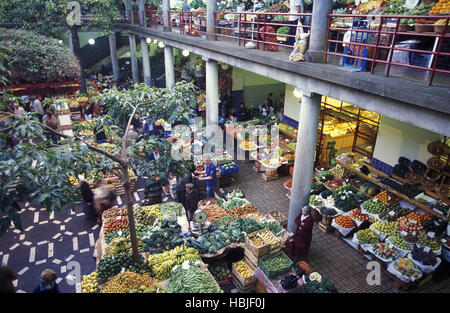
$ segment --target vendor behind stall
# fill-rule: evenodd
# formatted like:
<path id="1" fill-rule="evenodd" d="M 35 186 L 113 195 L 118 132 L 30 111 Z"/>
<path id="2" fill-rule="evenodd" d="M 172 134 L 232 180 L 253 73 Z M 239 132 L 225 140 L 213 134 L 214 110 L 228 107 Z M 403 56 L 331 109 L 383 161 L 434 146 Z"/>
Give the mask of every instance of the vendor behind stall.
<path id="1" fill-rule="evenodd" d="M 205 181 L 206 183 L 206 198 L 213 198 L 215 197 L 214 192 L 217 182 L 217 178 L 216 167 L 211 161 L 210 157 L 205 157 L 204 162 L 205 162 L 206 172 L 206 176 L 202 177 L 199 178 L 200 181 Z"/>

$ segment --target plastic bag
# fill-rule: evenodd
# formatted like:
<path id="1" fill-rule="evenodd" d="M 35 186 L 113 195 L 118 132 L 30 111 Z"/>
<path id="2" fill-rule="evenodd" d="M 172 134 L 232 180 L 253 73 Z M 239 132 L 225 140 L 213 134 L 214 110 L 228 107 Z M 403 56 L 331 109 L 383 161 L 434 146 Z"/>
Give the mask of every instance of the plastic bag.
<path id="1" fill-rule="evenodd" d="M 289 60 L 297 62 L 300 61 L 304 61 L 304 53 L 306 52 L 308 41 L 309 33 L 300 33 L 300 34 L 296 40 L 293 51 L 290 55 Z"/>

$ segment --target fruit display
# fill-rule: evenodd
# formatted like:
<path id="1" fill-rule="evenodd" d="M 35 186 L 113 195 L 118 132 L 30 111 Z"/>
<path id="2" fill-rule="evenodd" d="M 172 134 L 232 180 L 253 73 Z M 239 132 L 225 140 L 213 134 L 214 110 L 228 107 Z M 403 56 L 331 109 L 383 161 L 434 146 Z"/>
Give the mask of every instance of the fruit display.
<path id="1" fill-rule="evenodd" d="M 382 203 L 385 205 L 388 205 L 393 204 L 399 201 L 400 199 L 399 197 L 385 190 L 376 195 L 375 198 L 376 198 Z"/>
<path id="2" fill-rule="evenodd" d="M 98 147 L 112 154 L 119 154 L 120 152 L 120 147 L 118 145 L 109 143 L 101 143 L 103 144 L 99 144 Z"/>
<path id="3" fill-rule="evenodd" d="M 408 12 L 408 15 L 427 15 L 429 12 L 433 7 L 436 4 L 432 3 L 427 3 L 423 2 Z"/>
<path id="4" fill-rule="evenodd" d="M 450 0 L 439 0 L 432 8 L 429 12 L 429 14 L 440 15 L 445 14 L 449 14 L 450 12 Z"/>
<path id="5" fill-rule="evenodd" d="M 359 230 L 356 234 L 357 239 L 360 244 L 370 244 L 374 245 L 379 243 L 380 241 L 380 239 L 377 234 L 373 231 L 369 229 L 365 229 L 363 230 Z"/>
<path id="6" fill-rule="evenodd" d="M 376 231 L 379 231 L 381 235 L 387 236 L 391 236 L 397 233 L 398 233 L 398 222 L 385 222 L 377 221 L 371 225 L 372 229 Z"/>
<path id="7" fill-rule="evenodd" d="M 129 293 L 166 293 L 166 292 L 159 283 L 155 282 L 154 282 L 152 288 L 148 288 L 144 286 L 142 286 L 138 289 L 131 289 L 126 292 Z M 157 281 L 156 279 L 155 281 Z"/>
<path id="8" fill-rule="evenodd" d="M 152 273 L 152 270 L 147 262 L 141 256 L 141 263 L 136 265 L 131 254 L 123 254 L 114 255 L 106 257 L 99 262 L 97 274 L 98 278 L 106 278 L 117 275 L 123 269 L 142 274 L 143 273 Z"/>
<path id="9" fill-rule="evenodd" d="M 166 292 L 171 293 L 224 293 L 217 284 L 214 278 L 210 275 L 208 271 L 202 269 L 198 266 L 194 264 L 188 264 L 192 262 L 185 262 L 182 266 L 178 266 L 174 269 L 173 274 L 167 283 Z"/>
<path id="10" fill-rule="evenodd" d="M 253 274 L 247 263 L 242 260 L 241 261 L 234 263 L 233 264 L 233 268 L 245 279 L 250 278 L 254 275 Z"/>
<path id="11" fill-rule="evenodd" d="M 383 259 L 392 260 L 394 260 L 398 258 L 399 257 L 398 252 L 399 251 L 394 248 L 388 247 L 390 246 L 386 244 L 381 242 L 382 243 L 378 243 L 373 250 L 374 254 Z"/>
<path id="12" fill-rule="evenodd" d="M 283 227 L 279 224 L 275 222 L 269 221 L 262 221 L 264 222 L 260 222 L 259 224 L 261 228 L 260 229 L 268 228 L 273 234 L 277 234 L 283 230 Z M 243 231 L 245 231 L 244 229 Z"/>
<path id="13" fill-rule="evenodd" d="M 411 256 L 414 261 L 417 261 L 426 266 L 435 266 L 437 262 L 437 258 L 435 254 L 430 250 L 430 251 L 425 252 L 424 247 L 419 247 L 415 246 L 412 250 L 411 252 Z"/>
<path id="14" fill-rule="evenodd" d="M 309 199 L 309 204 L 313 206 L 319 206 L 323 205 L 323 201 L 320 196 L 315 195 L 311 195 Z"/>
<path id="15" fill-rule="evenodd" d="M 381 12 L 380 14 L 385 15 L 405 15 L 407 14 L 409 10 L 405 7 L 405 0 L 391 0 Z"/>
<path id="16" fill-rule="evenodd" d="M 316 173 L 316 179 L 321 182 L 323 183 L 327 181 L 332 180 L 334 178 L 333 174 L 329 171 L 320 171 Z"/>
<path id="17" fill-rule="evenodd" d="M 182 246 L 178 246 L 173 249 L 160 254 L 150 255 L 148 259 L 148 263 L 153 271 L 156 278 L 160 280 L 164 280 L 170 277 L 171 272 L 174 266 L 182 264 L 185 261 L 192 261 L 200 258 L 197 250 L 193 248 L 189 247 Z"/>
<path id="18" fill-rule="evenodd" d="M 348 216 L 344 216 L 342 215 L 335 218 L 335 221 L 337 225 L 343 228 L 351 228 L 355 227 L 355 223 L 353 219 Z"/>
<path id="19" fill-rule="evenodd" d="M 402 233 L 404 239 L 407 243 L 414 244 L 418 241 L 418 237 L 416 234 L 415 236 L 409 233 L 405 232 L 401 232 L 401 235 Z M 404 235 L 405 234 L 407 235 Z"/>
<path id="20" fill-rule="evenodd" d="M 233 242 L 243 242 L 245 239 L 244 234 L 240 232 L 239 228 L 235 228 L 231 229 L 228 229 L 228 231 L 217 230 L 212 233 L 208 233 L 204 234 L 197 239 L 198 243 L 197 250 L 202 254 L 207 254 L 205 253 L 213 254 L 217 253 L 217 251 Z"/>
<path id="21" fill-rule="evenodd" d="M 113 220 L 107 221 L 104 225 L 104 233 L 107 233 L 112 231 L 125 230 L 129 230 L 128 220 L 126 218 L 122 218 L 120 219 Z"/>
<path id="22" fill-rule="evenodd" d="M 118 255 L 116 254 L 123 253 L 131 253 L 132 251 L 131 239 L 129 235 L 126 237 L 117 237 L 111 240 L 111 241 L 108 245 L 105 250 L 105 256 Z M 138 247 L 141 248 L 142 246 L 142 242 L 138 237 Z"/>
<path id="23" fill-rule="evenodd" d="M 208 268 L 210 272 L 213 276 L 214 278 L 217 282 L 222 281 L 226 279 L 230 273 L 230 271 L 228 267 L 224 265 L 217 265 L 215 266 L 209 266 Z"/>
<path id="24" fill-rule="evenodd" d="M 77 185 L 78 183 L 78 179 L 72 176 L 69 176 L 69 182 L 73 185 Z"/>
<path id="25" fill-rule="evenodd" d="M 403 217 L 398 218 L 398 227 L 399 231 L 404 231 L 408 233 L 413 235 L 418 233 L 423 230 L 423 226 L 415 220 L 414 219 L 410 219 L 405 216 L 401 216 Z"/>
<path id="26" fill-rule="evenodd" d="M 207 215 L 207 220 L 211 222 L 214 222 L 219 219 L 225 216 L 226 216 L 226 211 L 221 207 L 215 204 L 211 204 L 204 207 L 203 208 L 203 209 Z"/>
<path id="27" fill-rule="evenodd" d="M 425 231 L 429 232 L 433 232 L 438 236 L 445 232 L 446 228 L 447 228 L 448 222 L 447 222 L 436 217 L 433 217 L 433 218 L 425 223 L 424 226 Z"/>
<path id="28" fill-rule="evenodd" d="M 367 14 L 373 11 L 379 7 L 382 1 L 380 0 L 372 0 L 365 3 L 362 3 L 359 8 L 359 14 Z"/>
<path id="29" fill-rule="evenodd" d="M 280 245 L 280 241 L 279 240 L 270 230 L 266 229 L 262 230 L 257 233 L 264 239 L 266 243 L 270 244 L 271 246 L 272 247 Z"/>
<path id="30" fill-rule="evenodd" d="M 287 219 L 281 212 L 277 210 L 272 210 L 274 211 L 269 212 L 269 216 L 271 217 L 280 224 L 287 223 Z"/>
<path id="31" fill-rule="evenodd" d="M 99 285 L 98 283 L 97 272 L 95 271 L 91 273 L 92 274 L 82 276 L 81 285 L 82 293 L 97 293 L 99 290 Z"/>
<path id="32" fill-rule="evenodd" d="M 335 200 L 339 199 L 342 195 L 347 195 L 350 193 L 356 193 L 357 191 L 357 189 L 353 186 L 349 184 L 345 184 L 345 185 L 340 186 L 333 191 L 332 195 Z"/>
<path id="33" fill-rule="evenodd" d="M 424 224 L 427 217 L 425 217 L 425 214 L 421 214 L 417 212 L 410 212 L 406 217 L 411 220 L 414 220 L 418 222 L 416 223 L 423 224 Z"/>
<path id="34" fill-rule="evenodd" d="M 433 25 L 435 23 L 434 20 L 422 19 L 418 19 L 414 21 L 416 22 L 414 23 L 419 24 L 428 24 Z"/>
<path id="35" fill-rule="evenodd" d="M 404 208 L 397 204 L 393 204 L 393 205 L 386 206 L 381 212 L 379 216 L 382 220 L 391 221 L 389 222 L 396 221 L 399 217 L 404 216 L 410 213 L 410 209 Z"/>
<path id="36" fill-rule="evenodd" d="M 249 214 L 258 213 L 256 207 L 250 204 L 246 204 L 242 206 L 237 206 L 230 210 L 226 211 L 226 214 L 233 217 L 244 217 L 248 215 Z"/>
<path id="37" fill-rule="evenodd" d="M 104 174 L 101 170 L 97 169 L 94 169 L 87 173 L 86 177 L 85 175 L 85 180 L 88 182 L 94 183 L 103 179 L 104 178 Z"/>
<path id="38" fill-rule="evenodd" d="M 374 201 L 374 199 L 370 199 L 362 203 L 361 208 L 365 210 L 367 212 L 371 214 L 380 214 L 386 207 L 387 206 L 379 201 Z"/>
<path id="39" fill-rule="evenodd" d="M 293 264 L 291 260 L 283 253 L 279 253 L 275 255 L 270 257 L 261 259 L 260 263 L 264 263 L 260 266 L 266 274 L 271 273 L 276 273 L 281 274 L 286 271 L 290 270 Z"/>
<path id="40" fill-rule="evenodd" d="M 390 237 L 390 242 L 398 248 L 404 250 L 411 250 L 411 246 L 409 244 L 403 237 L 400 233 L 396 233 Z"/>
<path id="41" fill-rule="evenodd" d="M 426 232 L 421 232 L 418 234 L 418 238 L 417 245 L 419 245 L 421 247 L 429 247 L 434 251 L 440 251 L 441 249 L 441 244 L 439 240 L 435 238 L 431 238 L 424 233 Z"/>
<path id="42" fill-rule="evenodd" d="M 350 211 L 349 212 L 349 216 L 355 220 L 363 222 L 363 221 L 367 221 L 369 220 L 369 216 L 366 214 L 361 213 L 361 209 L 359 208 L 355 209 L 354 209 Z"/>
<path id="43" fill-rule="evenodd" d="M 394 269 L 402 275 L 411 278 L 417 279 L 421 277 L 421 273 L 420 270 L 413 261 L 406 258 L 399 258 L 394 264 Z"/>
<path id="44" fill-rule="evenodd" d="M 126 272 L 120 273 L 105 283 L 100 293 L 126 293 L 131 290 L 142 290 L 146 293 L 152 293 L 151 288 L 152 290 L 155 280 L 146 273 L 140 274 L 128 271 L 124 271 Z"/>
<path id="45" fill-rule="evenodd" d="M 174 227 L 163 225 L 166 227 L 154 227 L 150 228 L 148 232 L 142 237 L 142 241 L 147 244 L 150 253 L 154 254 L 157 253 L 161 253 L 165 251 L 171 250 L 177 246 L 183 245 L 183 240 L 180 234 L 181 230 L 181 226 L 177 225 Z"/>
<path id="46" fill-rule="evenodd" d="M 385 185 L 386 185 L 399 192 L 411 198 L 413 198 L 422 192 L 420 189 L 413 185 L 407 184 L 402 184 L 391 178 L 383 178 L 380 182 Z M 409 24 L 413 24 L 415 20 L 412 20 L 412 23 L 407 23 Z"/>
<path id="47" fill-rule="evenodd" d="M 436 211 L 441 214 L 447 216 L 448 213 L 450 209 L 450 206 L 445 203 L 441 201 L 439 201 L 435 203 L 432 208 L 433 208 L 434 211 Z"/>
<path id="48" fill-rule="evenodd" d="M 129 235 L 129 231 L 121 230 L 117 230 L 119 231 L 113 231 L 105 233 L 104 235 L 106 243 L 109 244 L 114 238 L 121 237 L 126 237 Z"/>
<path id="49" fill-rule="evenodd" d="M 253 245 L 257 247 L 261 247 L 261 246 L 265 245 L 265 243 L 263 239 L 257 236 L 253 236 L 248 239 L 252 242 Z"/>
<path id="50" fill-rule="evenodd" d="M 360 192 L 354 193 L 351 191 L 347 191 L 349 192 L 344 192 L 339 195 L 338 195 L 336 200 L 334 200 L 334 206 L 338 209 L 342 211 L 347 212 L 353 209 L 360 207 L 362 203 L 363 203 L 369 198 Z"/>
<path id="51" fill-rule="evenodd" d="M 159 205 L 145 206 L 140 206 L 136 204 L 133 207 L 134 217 L 137 223 L 139 223 L 145 225 L 153 225 L 157 218 L 160 222 L 161 221 L 163 216 L 162 215 L 159 208 Z"/>
<path id="52" fill-rule="evenodd" d="M 316 280 L 310 280 L 312 281 L 307 281 L 305 286 L 304 284 L 304 287 L 305 293 L 337 293 L 338 291 L 334 284 L 327 280 L 323 280 L 320 282 Z"/>
<path id="53" fill-rule="evenodd" d="M 104 219 L 115 218 L 118 216 L 125 216 L 127 215 L 127 211 L 126 208 L 120 208 L 114 207 L 104 211 L 102 215 Z"/>

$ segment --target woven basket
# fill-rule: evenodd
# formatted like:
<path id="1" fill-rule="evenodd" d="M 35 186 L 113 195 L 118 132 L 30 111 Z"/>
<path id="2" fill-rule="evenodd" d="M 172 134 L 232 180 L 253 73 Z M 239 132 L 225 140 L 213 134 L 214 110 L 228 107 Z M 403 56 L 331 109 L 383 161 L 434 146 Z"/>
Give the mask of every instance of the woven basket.
<path id="1" fill-rule="evenodd" d="M 411 26 L 407 24 L 400 24 L 398 30 L 399 32 L 403 32 L 412 31 L 414 28 Z"/>
<path id="2" fill-rule="evenodd" d="M 434 155 L 446 155 L 450 154 L 450 149 L 446 144 L 439 141 L 435 141 L 435 142 L 430 143 L 427 148 L 428 152 L 429 152 Z"/>
<path id="3" fill-rule="evenodd" d="M 439 33 L 439 34 L 443 32 L 445 25 L 435 25 L 433 26 L 434 30 L 435 33 Z"/>
<path id="4" fill-rule="evenodd" d="M 410 171 L 408 171 L 405 176 L 405 178 L 413 184 L 420 184 L 423 180 L 423 176 L 417 173 Z"/>
<path id="5" fill-rule="evenodd" d="M 414 29 L 415 27 L 415 31 L 420 33 L 427 32 L 433 32 L 433 25 L 427 24 L 415 24 Z"/>
<path id="6" fill-rule="evenodd" d="M 445 167 L 445 163 L 440 159 L 436 157 L 430 157 L 432 158 L 428 159 L 427 164 L 429 167 L 429 168 L 440 171 L 441 170 Z"/>

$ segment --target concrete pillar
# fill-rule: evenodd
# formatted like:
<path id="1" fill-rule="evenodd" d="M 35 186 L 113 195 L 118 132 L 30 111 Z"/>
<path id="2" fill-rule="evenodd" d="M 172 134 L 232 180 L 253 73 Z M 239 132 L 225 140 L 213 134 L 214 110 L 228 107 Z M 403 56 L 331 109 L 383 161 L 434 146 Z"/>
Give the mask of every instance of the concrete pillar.
<path id="1" fill-rule="evenodd" d="M 117 54 L 116 37 L 116 33 L 109 35 L 110 52 L 111 58 L 112 67 L 114 79 L 116 81 L 118 80 L 120 75 L 118 59 Z"/>
<path id="2" fill-rule="evenodd" d="M 134 84 L 139 83 L 139 73 L 137 57 L 136 48 L 136 44 L 135 35 L 134 35 L 130 33 L 129 34 L 130 51 L 131 65 L 133 82 L 136 83 Z"/>
<path id="3" fill-rule="evenodd" d="M 213 0 L 207 0 L 206 18 L 207 30 L 207 38 L 210 40 L 216 40 L 215 30 L 214 11 L 217 11 L 217 1 Z"/>
<path id="4" fill-rule="evenodd" d="M 139 9 L 138 13 L 139 17 L 140 26 L 146 26 L 145 23 L 145 7 L 144 0 L 138 0 L 138 5 Z"/>
<path id="5" fill-rule="evenodd" d="M 295 152 L 295 158 L 291 196 L 288 219 L 288 231 L 295 233 L 296 227 L 295 220 L 301 212 L 301 208 L 309 203 L 310 189 L 313 176 L 315 151 L 318 128 L 321 100 L 321 96 L 317 94 L 305 95 L 304 93 L 301 105 L 300 112 L 296 151 Z"/>
<path id="6" fill-rule="evenodd" d="M 308 53 L 311 57 L 314 62 L 319 63 L 323 63 L 324 58 L 325 46 L 328 24 L 328 14 L 332 12 L 333 0 L 322 0 L 320 1 L 314 1 L 311 24 L 311 31 L 309 39 L 310 40 Z"/>
<path id="7" fill-rule="evenodd" d="M 163 0 L 162 6 L 163 10 L 163 31 L 169 31 L 170 29 L 169 13 L 170 9 L 170 0 Z"/>
<path id="8" fill-rule="evenodd" d="M 170 89 L 174 88 L 175 84 L 174 62 L 173 55 L 173 51 L 172 47 L 168 46 L 164 47 L 165 67 L 166 84 L 166 88 Z"/>
<path id="9" fill-rule="evenodd" d="M 146 38 L 141 38 L 141 44 L 142 58 L 144 82 L 147 86 L 151 86 L 151 73 L 149 57 L 149 51 L 148 44 L 146 40 Z"/>
<path id="10" fill-rule="evenodd" d="M 204 59 L 206 62 L 206 126 L 214 125 L 218 125 L 218 116 L 219 112 L 218 105 L 218 65 L 216 60 L 210 59 Z M 210 134 L 207 134 L 208 138 Z"/>

